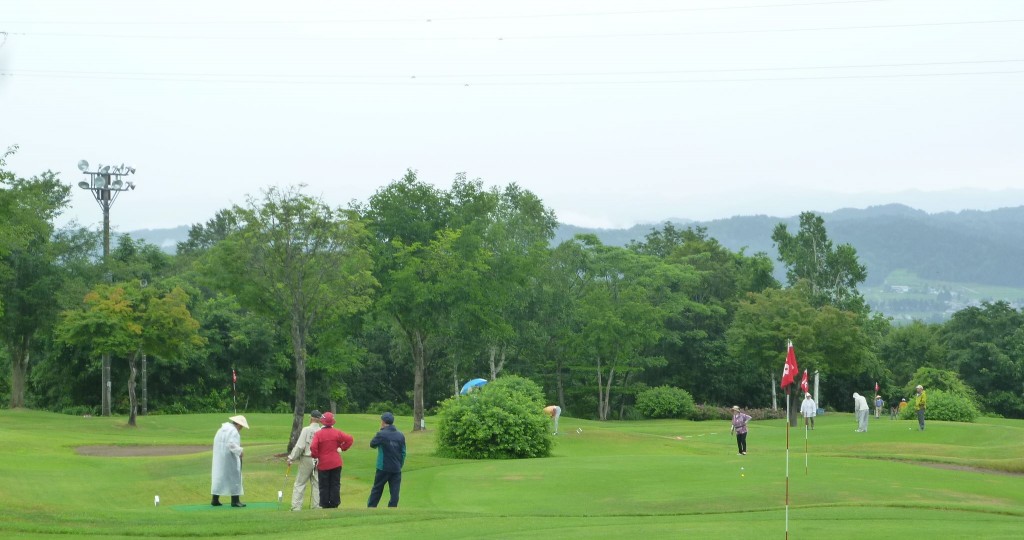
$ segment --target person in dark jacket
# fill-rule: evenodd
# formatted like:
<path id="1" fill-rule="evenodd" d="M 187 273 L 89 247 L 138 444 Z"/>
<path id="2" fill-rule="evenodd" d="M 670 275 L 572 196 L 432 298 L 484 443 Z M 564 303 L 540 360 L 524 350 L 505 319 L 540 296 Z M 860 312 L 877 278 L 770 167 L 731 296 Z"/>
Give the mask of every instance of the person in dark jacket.
<path id="1" fill-rule="evenodd" d="M 369 497 L 367 507 L 376 507 L 382 496 L 384 484 L 388 484 L 390 496 L 388 507 L 398 507 L 401 484 L 401 473 L 406 455 L 406 444 L 404 435 L 394 427 L 394 415 L 390 412 L 386 412 L 381 415 L 381 428 L 370 442 L 370 447 L 378 450 L 375 479 Z"/>

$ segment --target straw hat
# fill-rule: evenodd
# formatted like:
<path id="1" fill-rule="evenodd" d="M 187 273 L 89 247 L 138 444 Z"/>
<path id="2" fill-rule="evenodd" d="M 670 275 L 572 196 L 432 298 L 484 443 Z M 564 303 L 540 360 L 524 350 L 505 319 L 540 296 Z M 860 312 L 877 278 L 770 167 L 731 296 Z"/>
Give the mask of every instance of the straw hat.
<path id="1" fill-rule="evenodd" d="M 737 411 L 741 410 L 740 409 L 740 407 L 735 405 L 732 408 L 732 410 Z"/>
<path id="2" fill-rule="evenodd" d="M 245 417 L 241 415 L 237 415 L 229 418 L 230 421 L 236 424 L 240 425 L 248 430 L 249 426 Z"/>

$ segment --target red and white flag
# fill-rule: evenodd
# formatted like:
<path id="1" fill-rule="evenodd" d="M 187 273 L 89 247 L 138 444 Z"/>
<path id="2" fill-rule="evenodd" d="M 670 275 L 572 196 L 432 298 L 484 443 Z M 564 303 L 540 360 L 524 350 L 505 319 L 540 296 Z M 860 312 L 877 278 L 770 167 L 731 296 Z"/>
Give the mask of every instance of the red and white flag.
<path id="1" fill-rule="evenodd" d="M 876 382 L 875 387 L 875 393 L 877 394 L 879 391 L 879 384 L 880 383 Z"/>
<path id="2" fill-rule="evenodd" d="M 796 357 L 792 342 L 789 342 L 786 360 L 780 384 L 780 387 L 785 388 L 793 384 L 798 368 Z"/>
<path id="3" fill-rule="evenodd" d="M 806 369 L 803 372 L 802 380 L 800 384 L 801 390 L 806 393 L 809 392 L 808 373 Z"/>
<path id="4" fill-rule="evenodd" d="M 232 371 L 232 380 L 233 384 L 237 382 L 237 375 L 235 370 L 233 368 Z"/>

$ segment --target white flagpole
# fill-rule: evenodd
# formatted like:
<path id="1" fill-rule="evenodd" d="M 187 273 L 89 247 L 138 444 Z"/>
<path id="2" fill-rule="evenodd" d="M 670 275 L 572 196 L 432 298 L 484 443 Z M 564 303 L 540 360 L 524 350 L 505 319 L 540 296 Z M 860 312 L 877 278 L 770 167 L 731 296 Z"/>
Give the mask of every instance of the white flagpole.
<path id="1" fill-rule="evenodd" d="M 785 507 L 785 537 L 788 540 L 789 502 L 789 484 L 790 440 L 789 436 L 790 432 L 790 418 L 789 414 L 790 408 L 789 390 L 787 386 L 786 397 L 786 470 L 786 484 Z"/>
<path id="2" fill-rule="evenodd" d="M 809 430 L 806 424 L 806 417 L 805 419 L 805 475 L 809 474 L 808 473 L 808 432 Z"/>

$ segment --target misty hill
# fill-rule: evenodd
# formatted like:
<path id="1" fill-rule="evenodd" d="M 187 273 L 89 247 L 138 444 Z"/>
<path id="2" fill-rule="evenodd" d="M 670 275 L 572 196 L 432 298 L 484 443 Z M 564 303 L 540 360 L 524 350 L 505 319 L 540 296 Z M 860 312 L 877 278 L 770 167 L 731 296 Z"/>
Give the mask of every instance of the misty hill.
<path id="1" fill-rule="evenodd" d="M 829 236 L 835 244 L 849 243 L 856 249 L 860 260 L 868 269 L 867 285 L 878 285 L 894 270 L 907 270 L 923 278 L 937 281 L 964 282 L 1013 287 L 1024 287 L 1024 222 L 1024 206 L 987 211 L 946 212 L 931 214 L 905 206 L 892 204 L 861 209 L 845 209 L 822 214 Z M 785 223 L 791 233 L 796 234 L 799 224 L 797 216 L 783 218 L 758 215 L 699 222 L 671 219 L 677 227 L 704 226 L 709 235 L 733 251 L 745 248 L 747 253 L 766 252 L 775 261 L 777 254 L 770 236 L 777 223 Z M 640 240 L 659 224 L 645 224 L 626 229 L 590 229 L 562 224 L 557 231 L 556 243 L 580 233 L 595 233 L 605 244 L 624 245 L 633 240 Z"/>

